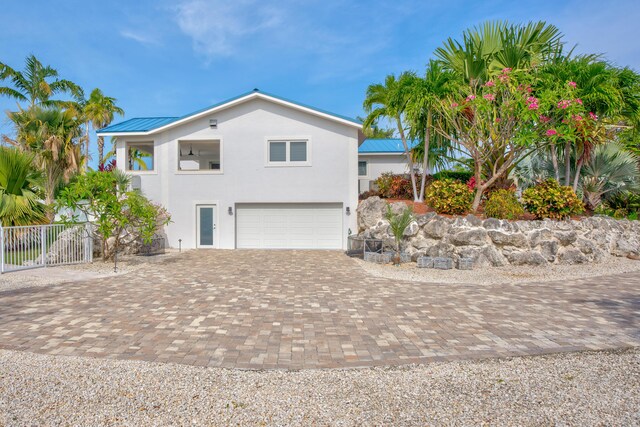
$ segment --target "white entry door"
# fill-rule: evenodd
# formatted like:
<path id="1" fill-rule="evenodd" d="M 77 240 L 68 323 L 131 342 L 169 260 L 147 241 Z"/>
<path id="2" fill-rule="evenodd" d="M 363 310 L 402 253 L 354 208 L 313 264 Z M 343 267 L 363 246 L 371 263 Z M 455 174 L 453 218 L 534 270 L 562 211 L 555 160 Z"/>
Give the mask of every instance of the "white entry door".
<path id="1" fill-rule="evenodd" d="M 197 211 L 197 248 L 213 248 L 217 246 L 216 241 L 216 205 L 197 205 L 196 209 Z"/>
<path id="2" fill-rule="evenodd" d="M 343 211 L 341 203 L 283 203 L 281 204 L 238 204 L 236 210 L 236 248 L 293 249 L 343 249 Z"/>

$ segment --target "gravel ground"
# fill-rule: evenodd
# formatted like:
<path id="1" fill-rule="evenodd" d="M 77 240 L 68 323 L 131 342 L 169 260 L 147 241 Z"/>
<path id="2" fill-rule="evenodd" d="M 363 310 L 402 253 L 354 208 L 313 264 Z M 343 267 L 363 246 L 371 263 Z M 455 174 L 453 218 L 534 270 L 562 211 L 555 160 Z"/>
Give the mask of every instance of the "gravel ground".
<path id="1" fill-rule="evenodd" d="M 114 272 L 114 261 L 104 262 L 98 258 L 94 263 L 41 268 L 4 273 L 0 277 L 0 292 L 29 287 L 54 285 L 72 281 L 87 280 L 94 278 L 118 276 L 141 268 L 148 264 L 161 263 L 170 258 L 179 256 L 180 252 L 170 249 L 163 254 L 148 257 L 131 255 L 118 257 L 118 272 Z"/>
<path id="2" fill-rule="evenodd" d="M 462 425 L 592 425 L 627 426 L 640 424 L 640 348 L 610 352 L 588 352 L 493 360 L 432 363 L 418 366 L 345 370 L 267 371 L 245 371 L 140 362 L 38 355 L 11 351 L 0 351 L 0 425 L 12 426 L 43 425 L 124 425 L 129 426 L 174 425 Z"/>
<path id="3" fill-rule="evenodd" d="M 611 257 L 602 262 L 578 265 L 519 266 L 492 267 L 478 268 L 471 270 L 439 270 L 428 268 L 417 268 L 417 263 L 407 263 L 397 267 L 390 264 L 383 265 L 356 259 L 359 265 L 372 275 L 391 279 L 435 283 L 455 283 L 476 284 L 523 283 L 585 278 L 612 275 L 640 270 L 640 261 L 623 258 Z"/>

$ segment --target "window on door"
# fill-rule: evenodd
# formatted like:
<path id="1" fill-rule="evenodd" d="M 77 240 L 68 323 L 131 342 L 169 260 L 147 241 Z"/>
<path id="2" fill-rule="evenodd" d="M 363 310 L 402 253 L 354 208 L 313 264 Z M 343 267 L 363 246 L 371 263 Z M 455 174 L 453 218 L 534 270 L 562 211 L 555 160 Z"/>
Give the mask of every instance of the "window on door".
<path id="1" fill-rule="evenodd" d="M 215 247 L 216 214 L 214 205 L 197 205 L 197 236 L 198 242 L 197 246 L 205 248 L 208 247 Z"/>
<path id="2" fill-rule="evenodd" d="M 310 165 L 309 152 L 309 140 L 269 140 L 267 143 L 267 164 L 271 166 L 306 166 Z"/>

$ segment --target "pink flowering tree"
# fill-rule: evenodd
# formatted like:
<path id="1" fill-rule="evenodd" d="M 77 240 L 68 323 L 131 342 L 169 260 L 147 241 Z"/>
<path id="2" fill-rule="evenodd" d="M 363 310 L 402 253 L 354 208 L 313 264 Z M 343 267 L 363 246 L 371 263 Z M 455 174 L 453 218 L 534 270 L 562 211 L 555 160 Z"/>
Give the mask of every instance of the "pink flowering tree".
<path id="1" fill-rule="evenodd" d="M 547 144 L 556 180 L 560 181 L 564 178 L 564 185 L 572 186 L 575 192 L 578 188 L 580 175 L 584 163 L 588 161 L 596 146 L 604 142 L 611 137 L 604 122 L 593 112 L 588 109 L 582 99 L 577 96 L 577 82 L 570 81 L 554 91 L 545 91 L 545 101 L 542 105 L 540 119 L 540 128 L 542 141 Z M 561 148 L 564 170 L 561 170 L 558 154 Z"/>
<path id="2" fill-rule="evenodd" d="M 435 128 L 442 136 L 450 139 L 460 147 L 473 161 L 474 169 L 475 193 L 472 208 L 476 212 L 486 191 L 501 178 L 507 177 L 509 172 L 528 152 L 539 138 L 539 117 L 540 101 L 533 94 L 530 84 L 531 74 L 524 72 L 516 72 L 506 68 L 495 78 L 478 87 L 466 86 L 467 94 L 449 97 L 442 102 L 440 107 L 442 119 Z"/>

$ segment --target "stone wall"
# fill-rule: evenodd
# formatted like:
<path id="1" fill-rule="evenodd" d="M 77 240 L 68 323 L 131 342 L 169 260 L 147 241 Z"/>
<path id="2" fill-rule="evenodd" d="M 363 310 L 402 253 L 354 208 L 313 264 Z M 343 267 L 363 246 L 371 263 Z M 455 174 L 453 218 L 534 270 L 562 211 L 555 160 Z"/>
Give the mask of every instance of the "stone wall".
<path id="1" fill-rule="evenodd" d="M 431 213 L 418 216 L 405 230 L 404 250 L 412 255 L 413 261 L 422 255 L 434 257 L 451 257 L 456 261 L 461 257 L 474 259 L 475 265 L 484 266 L 566 264 L 577 264 L 601 261 L 611 256 L 640 255 L 640 221 L 616 220 L 606 217 L 592 217 L 579 220 L 555 221 L 550 220 L 530 221 L 512 221 L 492 219 L 482 219 L 472 215 L 450 218 Z M 359 233 L 368 238 L 383 239 L 387 245 L 394 246 L 394 240 L 389 230 L 389 224 L 384 218 L 387 203 L 376 196 L 361 202 L 357 210 Z M 404 203 L 399 202 L 391 205 L 393 210 L 397 212 L 405 208 Z"/>

